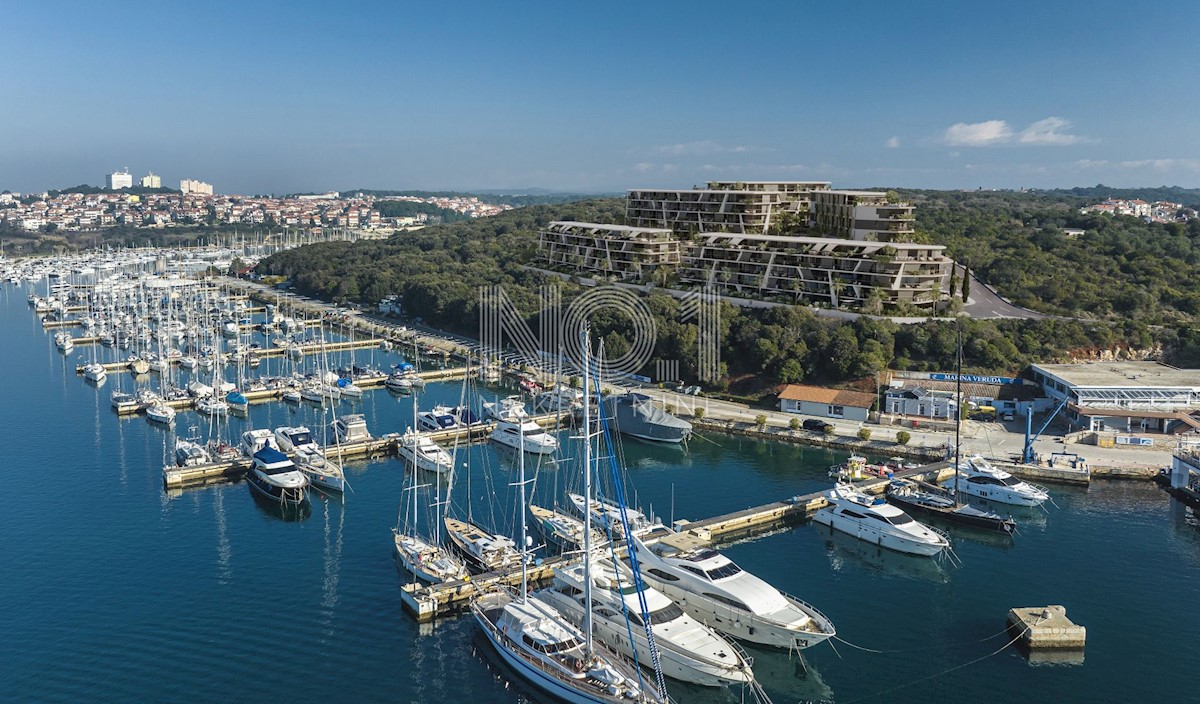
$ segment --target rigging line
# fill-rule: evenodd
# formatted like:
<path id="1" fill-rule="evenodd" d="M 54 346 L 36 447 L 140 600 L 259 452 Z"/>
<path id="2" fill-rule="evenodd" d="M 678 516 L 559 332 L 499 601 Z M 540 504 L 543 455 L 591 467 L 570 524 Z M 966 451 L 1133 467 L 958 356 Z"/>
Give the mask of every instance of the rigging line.
<path id="1" fill-rule="evenodd" d="M 951 643 L 944 643 L 936 646 L 908 649 L 880 650 L 858 645 L 850 642 L 837 635 L 832 636 L 832 640 L 836 640 L 852 648 L 862 651 L 875 654 L 896 654 L 920 652 L 925 652 L 972 645 L 989 641 L 1008 633 L 1010 629 L 1007 627 L 1001 631 L 977 640 Z"/>
<path id="2" fill-rule="evenodd" d="M 1027 626 L 1022 632 L 996 650 L 983 656 L 934 674 L 872 694 L 852 700 L 846 704 L 850 704 L 885 695 L 938 677 L 943 676 L 990 658 L 1002 652 L 1026 635 L 1033 628 Z"/>

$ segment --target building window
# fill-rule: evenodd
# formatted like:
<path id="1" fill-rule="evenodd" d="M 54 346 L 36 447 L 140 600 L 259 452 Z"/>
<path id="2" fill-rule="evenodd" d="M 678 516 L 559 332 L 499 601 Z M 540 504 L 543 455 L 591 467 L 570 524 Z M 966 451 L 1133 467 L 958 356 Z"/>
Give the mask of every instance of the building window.
<path id="1" fill-rule="evenodd" d="M 830 405 L 828 408 L 828 414 L 832 417 L 843 417 L 844 413 L 844 407 L 837 405 Z"/>

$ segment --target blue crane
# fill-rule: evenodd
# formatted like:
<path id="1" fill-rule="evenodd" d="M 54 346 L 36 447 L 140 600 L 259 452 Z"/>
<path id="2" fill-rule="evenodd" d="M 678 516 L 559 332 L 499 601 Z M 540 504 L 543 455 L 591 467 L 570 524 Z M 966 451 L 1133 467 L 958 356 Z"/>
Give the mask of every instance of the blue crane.
<path id="1" fill-rule="evenodd" d="M 1023 463 L 1028 464 L 1033 464 L 1036 460 L 1033 446 L 1034 442 L 1046 429 L 1051 422 L 1057 415 L 1068 403 L 1068 399 L 1064 398 L 1057 405 L 1041 425 L 1036 433 L 1032 433 L 1033 405 L 1031 404 L 1027 407 L 1026 416 L 1026 425 L 1024 449 L 1022 459 Z"/>

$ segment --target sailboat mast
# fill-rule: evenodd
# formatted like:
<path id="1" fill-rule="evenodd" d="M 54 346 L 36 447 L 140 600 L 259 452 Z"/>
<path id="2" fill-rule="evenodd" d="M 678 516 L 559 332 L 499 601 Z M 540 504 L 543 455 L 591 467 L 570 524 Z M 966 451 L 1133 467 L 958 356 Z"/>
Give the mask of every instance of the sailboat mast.
<path id="1" fill-rule="evenodd" d="M 520 597 L 522 602 L 527 600 L 528 590 L 527 561 L 529 542 L 527 536 L 526 513 L 527 513 L 525 473 L 525 437 L 522 430 L 520 434 L 520 441 L 518 453 L 520 497 L 519 507 L 520 521 L 520 538 L 521 586 Z"/>
<path id="2" fill-rule="evenodd" d="M 960 455 L 960 440 L 962 409 L 962 389 L 961 385 L 962 377 L 962 356 L 961 321 L 956 321 L 957 346 L 956 351 L 956 415 L 955 438 L 954 467 L 954 498 L 956 507 L 959 501 L 958 491 Z"/>
<path id="3" fill-rule="evenodd" d="M 593 653 L 592 627 L 591 556 L 590 531 L 591 502 L 592 498 L 591 484 L 592 464 L 590 393 L 591 372 L 589 363 L 590 343 L 589 329 L 585 323 L 580 333 L 582 340 L 583 384 L 584 397 L 583 410 L 583 427 L 584 512 L 583 555 L 585 605 L 584 614 L 584 628 L 587 656 Z"/>

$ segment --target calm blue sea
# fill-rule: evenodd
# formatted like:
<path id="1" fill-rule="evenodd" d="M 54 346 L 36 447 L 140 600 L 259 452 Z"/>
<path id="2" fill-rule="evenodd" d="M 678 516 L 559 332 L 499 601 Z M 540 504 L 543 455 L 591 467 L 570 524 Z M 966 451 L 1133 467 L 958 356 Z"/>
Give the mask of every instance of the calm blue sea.
<path id="1" fill-rule="evenodd" d="M 530 695 L 497 666 L 467 617 L 418 626 L 402 609 L 390 535 L 402 503 L 404 468 L 396 459 L 357 463 L 347 469 L 352 489 L 343 500 L 314 497 L 309 511 L 298 517 L 281 515 L 257 502 L 243 482 L 165 493 L 160 476 L 172 435 L 138 417 L 119 420 L 108 406 L 113 387 L 133 388 L 129 375 L 112 375 L 99 390 L 75 376 L 74 366 L 93 354 L 83 346 L 64 359 L 27 306 L 25 288 L 0 288 L 0 448 L 0 526 L 0 702 L 45 702 L 521 702 Z M 740 565 L 816 605 L 833 619 L 843 639 L 875 653 L 842 644 L 812 648 L 802 658 L 755 648 L 755 671 L 775 702 L 1149 702 L 1198 701 L 1189 657 L 1200 649 L 1200 529 L 1194 516 L 1148 483 L 1102 483 L 1087 489 L 1055 489 L 1056 508 L 1021 513 L 1020 535 L 1012 543 L 955 531 L 959 567 L 891 554 L 804 526 L 725 549 Z M 638 501 L 664 518 L 701 518 L 825 487 L 825 469 L 841 458 L 825 451 L 715 435 L 695 439 L 686 450 L 625 443 L 623 453 Z M 1088 627 L 1088 647 L 1081 661 L 1033 664 L 1013 647 L 986 658 L 1009 639 L 1000 634 L 1008 607 L 1064 603 L 1072 619 Z M 451 498 L 456 511 L 504 528 L 512 521 L 512 459 L 485 445 L 459 455 L 466 466 Z M 356 405 L 374 433 L 401 431 L 411 423 L 412 400 L 379 390 Z M 330 420 L 317 409 L 265 404 L 225 432 L 303 422 L 315 428 Z M 571 466 L 531 466 L 543 504 L 575 485 Z M 671 693 L 681 702 L 736 702 L 739 695 L 674 686 Z M 461 384 L 433 384 L 419 398 L 422 407 L 459 400 Z M 178 432 L 209 430 L 194 414 L 180 414 Z M 358 360 L 382 366 L 399 358 L 362 351 Z M 422 507 L 434 500 L 423 488 Z"/>

